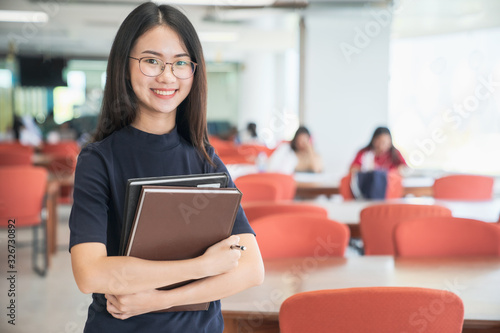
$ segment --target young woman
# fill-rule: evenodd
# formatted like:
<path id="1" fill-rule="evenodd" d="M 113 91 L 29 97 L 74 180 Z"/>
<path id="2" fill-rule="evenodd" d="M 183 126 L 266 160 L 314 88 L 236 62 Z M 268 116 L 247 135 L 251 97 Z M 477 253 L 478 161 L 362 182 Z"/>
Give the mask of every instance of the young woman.
<path id="1" fill-rule="evenodd" d="M 314 149 L 311 139 L 311 135 L 308 129 L 304 126 L 300 126 L 295 133 L 293 138 L 288 145 L 288 143 L 281 144 L 271 156 L 268 162 L 268 171 L 289 173 L 298 172 L 312 172 L 317 173 L 322 172 L 323 166 L 322 160 L 319 154 Z"/>
<path id="2" fill-rule="evenodd" d="M 295 167 L 295 172 L 321 172 L 323 167 L 321 158 L 317 152 L 314 149 L 312 144 L 311 135 L 309 131 L 306 127 L 302 126 L 297 129 L 297 130 L 290 144 L 291 149 L 294 151 L 297 157 L 297 164 Z"/>
<path id="3" fill-rule="evenodd" d="M 350 170 L 352 174 L 358 171 L 386 170 L 387 171 L 396 170 L 406 166 L 406 162 L 400 152 L 394 147 L 391 134 L 388 128 L 384 127 L 378 127 L 374 132 L 369 144 L 358 152 L 354 160 L 351 164 Z"/>
<path id="4" fill-rule="evenodd" d="M 231 236 L 209 248 L 202 256 L 190 260 L 168 261 L 149 261 L 131 257 L 117 256 L 121 231 L 126 183 L 129 178 L 220 172 L 228 171 L 208 143 L 206 127 L 206 70 L 200 42 L 192 25 L 181 12 L 170 6 L 144 3 L 130 13 L 117 32 L 108 60 L 107 79 L 101 113 L 94 142 L 83 149 L 79 157 L 75 177 L 74 202 L 70 218 L 70 248 L 74 277 L 81 292 L 94 294 L 84 332 L 222 332 L 223 326 L 219 299 L 261 283 L 263 279 L 263 264 L 253 232 L 240 206 Z M 157 311 L 179 305 L 201 303 L 211 302 L 208 311 L 171 312 L 153 313 Z M 199 279 L 193 283 L 168 291 L 156 290 L 163 286 L 190 279 Z M 246 252 L 231 248 L 232 244 L 246 245 Z"/>

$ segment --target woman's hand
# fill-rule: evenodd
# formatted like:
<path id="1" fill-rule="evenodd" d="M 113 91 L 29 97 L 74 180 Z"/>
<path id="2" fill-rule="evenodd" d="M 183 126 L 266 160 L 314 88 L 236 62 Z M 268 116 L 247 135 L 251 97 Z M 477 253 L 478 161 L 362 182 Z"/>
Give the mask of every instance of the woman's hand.
<path id="1" fill-rule="evenodd" d="M 134 316 L 154 311 L 161 310 L 155 304 L 157 303 L 153 300 L 163 291 L 153 290 L 149 290 L 133 294 L 123 295 L 115 295 L 105 294 L 105 298 L 107 299 L 107 311 L 114 317 L 118 319 L 124 320 Z"/>
<path id="2" fill-rule="evenodd" d="M 209 247 L 204 254 L 200 258 L 204 268 L 205 276 L 209 276 L 218 275 L 230 271 L 238 266 L 238 262 L 241 256 L 241 251 L 237 249 L 231 249 L 231 245 L 239 244 L 238 243 L 240 239 L 239 236 L 233 235 Z"/>

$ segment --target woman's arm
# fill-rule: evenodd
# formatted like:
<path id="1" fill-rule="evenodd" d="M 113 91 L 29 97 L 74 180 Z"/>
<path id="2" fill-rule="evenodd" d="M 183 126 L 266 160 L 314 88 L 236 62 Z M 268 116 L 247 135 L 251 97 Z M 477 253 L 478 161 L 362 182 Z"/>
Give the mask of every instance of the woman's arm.
<path id="1" fill-rule="evenodd" d="M 241 255 L 240 250 L 231 250 L 230 245 L 239 243 L 239 237 L 234 235 L 209 248 L 204 255 L 190 260 L 168 261 L 153 261 L 121 256 L 108 257 L 105 245 L 101 243 L 83 243 L 73 246 L 71 250 L 72 267 L 75 280 L 80 290 L 85 293 L 99 293 L 120 295 L 130 294 L 153 289 L 179 282 L 192 279 L 198 279 L 227 272 L 237 266 Z"/>
<path id="2" fill-rule="evenodd" d="M 311 157 L 311 168 L 313 172 L 318 173 L 322 172 L 323 170 L 323 165 L 322 160 L 318 153 L 317 153 L 313 151 L 313 153 Z"/>
<path id="3" fill-rule="evenodd" d="M 353 175 L 358 172 L 360 171 L 360 167 L 356 165 L 352 165 L 350 168 L 349 172 Z"/>
<path id="4" fill-rule="evenodd" d="M 144 313 L 158 310 L 180 305 L 201 303 L 220 299 L 237 293 L 248 288 L 261 284 L 264 278 L 264 268 L 257 242 L 253 234 L 240 234 L 240 244 L 246 246 L 246 251 L 243 251 L 237 267 L 226 273 L 206 278 L 172 290 L 162 291 L 152 290 L 137 294 L 117 296 L 113 295 L 106 295 L 107 301 L 107 309 L 113 316 L 120 319 L 124 319 Z"/>
<path id="5" fill-rule="evenodd" d="M 307 169 L 315 173 L 321 173 L 323 169 L 323 165 L 322 160 L 320 156 L 314 149 L 311 143 L 309 142 L 304 152 L 305 154 L 305 159 L 304 164 L 307 164 Z"/>

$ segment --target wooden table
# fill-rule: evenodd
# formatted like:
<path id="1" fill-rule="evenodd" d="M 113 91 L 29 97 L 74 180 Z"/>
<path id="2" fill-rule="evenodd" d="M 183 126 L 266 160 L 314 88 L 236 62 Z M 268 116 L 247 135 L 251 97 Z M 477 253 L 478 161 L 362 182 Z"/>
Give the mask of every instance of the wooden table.
<path id="1" fill-rule="evenodd" d="M 386 200 L 351 200 L 347 201 L 339 200 L 319 200 L 303 201 L 303 202 L 320 206 L 327 210 L 329 218 L 348 225 L 351 231 L 351 237 L 356 238 L 360 238 L 359 223 L 361 210 L 372 205 L 384 203 L 400 203 L 430 205 L 439 205 L 447 207 L 452 211 L 452 215 L 456 217 L 469 218 L 493 223 L 498 222 L 500 215 L 500 198 L 496 198 L 488 201 L 478 201 L 474 202 L 470 201 L 439 200 L 431 198 L 414 197 L 416 198 L 406 198 Z"/>
<path id="2" fill-rule="evenodd" d="M 318 177 L 318 178 L 315 182 L 313 174 L 310 179 L 301 175 L 298 177 L 296 177 L 297 183 L 297 188 L 296 197 L 303 199 L 312 199 L 322 195 L 330 198 L 331 196 L 340 194 L 338 181 L 332 181 L 331 179 Z M 423 196 L 432 197 L 433 193 L 432 186 L 435 179 L 428 177 L 409 177 L 407 178 L 403 178 L 402 182 L 403 188 L 403 196 L 410 196 L 421 197 Z"/>
<path id="3" fill-rule="evenodd" d="M 63 186 L 74 185 L 74 175 L 65 175 L 67 176 L 57 175 L 50 174 L 47 189 L 46 203 L 47 215 L 46 221 L 47 225 L 47 249 L 48 253 L 49 263 L 50 265 L 50 256 L 57 252 L 57 236 L 58 218 L 57 211 L 60 187 Z"/>
<path id="4" fill-rule="evenodd" d="M 57 247 L 57 228 L 58 220 L 57 209 L 59 193 L 59 182 L 49 179 L 47 184 L 46 197 L 46 239 L 47 242 L 46 247 L 48 267 L 51 263 L 51 256 L 56 253 Z"/>
<path id="5" fill-rule="evenodd" d="M 35 166 L 47 167 L 52 163 L 54 159 L 53 155 L 40 153 L 34 153 L 32 157 L 32 164 Z"/>
<path id="6" fill-rule="evenodd" d="M 347 258 L 306 258 L 265 260 L 266 274 L 263 284 L 222 300 L 222 311 L 226 327 L 223 333 L 237 333 L 244 332 L 263 333 L 279 332 L 278 320 L 279 308 L 285 299 L 300 292 L 327 289 L 358 287 L 391 286 L 409 286 L 448 290 L 458 295 L 464 301 L 465 313 L 464 332 L 500 332 L 500 258 L 399 258 L 395 259 L 391 256 L 364 256 Z"/>

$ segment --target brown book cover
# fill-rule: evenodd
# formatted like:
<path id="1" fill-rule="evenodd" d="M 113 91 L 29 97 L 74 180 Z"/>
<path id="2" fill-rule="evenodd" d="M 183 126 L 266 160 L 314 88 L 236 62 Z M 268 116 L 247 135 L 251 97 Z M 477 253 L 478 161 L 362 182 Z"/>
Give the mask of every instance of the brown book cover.
<path id="1" fill-rule="evenodd" d="M 203 254 L 208 247 L 230 236 L 239 206 L 241 198 L 241 192 L 235 188 L 209 188 L 158 186 L 143 186 L 137 208 L 126 250 L 126 255 L 151 260 L 181 260 L 194 258 Z M 163 311 L 187 311 L 208 310 L 209 302 L 200 304 L 186 305 L 170 308 Z M 190 280 L 164 287 L 159 289 L 172 289 L 194 281 Z"/>

